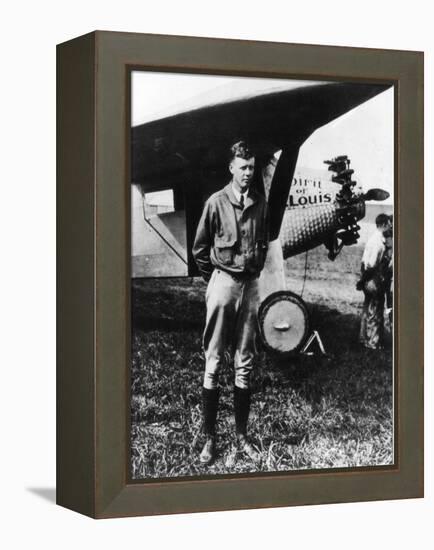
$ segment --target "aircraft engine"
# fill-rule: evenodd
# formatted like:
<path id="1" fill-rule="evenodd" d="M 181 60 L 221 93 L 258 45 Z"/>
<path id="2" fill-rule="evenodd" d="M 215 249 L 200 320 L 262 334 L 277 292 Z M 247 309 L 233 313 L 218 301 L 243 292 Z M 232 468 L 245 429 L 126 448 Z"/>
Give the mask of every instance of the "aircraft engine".
<path id="1" fill-rule="evenodd" d="M 357 242 L 359 235 L 357 221 L 363 218 L 365 214 L 365 203 L 362 197 L 355 199 L 350 205 L 341 205 L 338 201 L 328 204 L 301 208 L 297 207 L 286 211 L 282 223 L 280 237 L 284 259 L 316 247 L 321 244 L 325 244 L 330 249 L 334 245 L 336 239 L 345 244 L 353 244 Z"/>

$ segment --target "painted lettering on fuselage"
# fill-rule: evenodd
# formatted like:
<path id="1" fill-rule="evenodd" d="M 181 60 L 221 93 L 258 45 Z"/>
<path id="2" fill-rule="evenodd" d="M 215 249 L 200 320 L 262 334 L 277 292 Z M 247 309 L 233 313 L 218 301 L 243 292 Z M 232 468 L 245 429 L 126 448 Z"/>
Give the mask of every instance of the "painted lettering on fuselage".
<path id="1" fill-rule="evenodd" d="M 287 203 L 287 208 L 307 207 L 318 206 L 331 203 L 335 200 L 336 195 L 340 190 L 340 185 L 331 181 L 332 174 L 324 170 L 314 170 L 302 168 L 295 171 Z"/>

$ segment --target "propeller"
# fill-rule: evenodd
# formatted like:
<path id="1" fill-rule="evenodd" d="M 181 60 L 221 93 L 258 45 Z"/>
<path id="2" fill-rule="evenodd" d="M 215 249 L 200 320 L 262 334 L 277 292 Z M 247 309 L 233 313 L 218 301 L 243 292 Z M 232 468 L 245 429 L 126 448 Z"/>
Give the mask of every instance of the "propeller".
<path id="1" fill-rule="evenodd" d="M 363 196 L 364 200 L 367 201 L 383 201 L 387 199 L 390 195 L 387 191 L 377 188 L 372 188 L 374 189 L 369 189 Z"/>

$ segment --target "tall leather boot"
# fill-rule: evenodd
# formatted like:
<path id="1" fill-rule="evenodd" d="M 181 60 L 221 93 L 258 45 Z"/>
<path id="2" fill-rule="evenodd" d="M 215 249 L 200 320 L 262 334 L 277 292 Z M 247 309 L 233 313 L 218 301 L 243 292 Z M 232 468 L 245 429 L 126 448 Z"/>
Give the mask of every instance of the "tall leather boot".
<path id="1" fill-rule="evenodd" d="M 243 389 L 236 386 L 234 388 L 234 403 L 235 419 L 237 439 L 239 449 L 245 453 L 250 459 L 256 463 L 260 461 L 260 456 L 249 441 L 247 437 L 247 424 L 250 410 L 251 396 L 250 389 Z"/>
<path id="2" fill-rule="evenodd" d="M 200 455 L 200 462 L 203 464 L 209 464 L 215 459 L 215 429 L 218 406 L 218 389 L 209 390 L 209 389 L 202 387 L 203 419 L 203 427 L 206 438 L 205 443 Z"/>

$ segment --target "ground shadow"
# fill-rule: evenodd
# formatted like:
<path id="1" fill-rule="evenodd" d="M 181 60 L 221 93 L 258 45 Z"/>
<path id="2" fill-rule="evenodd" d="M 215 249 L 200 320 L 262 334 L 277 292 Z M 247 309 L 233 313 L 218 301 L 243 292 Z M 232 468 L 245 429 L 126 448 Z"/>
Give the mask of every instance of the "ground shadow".
<path id="1" fill-rule="evenodd" d="M 26 490 L 53 504 L 56 504 L 56 489 L 54 488 L 41 488 L 28 487 Z"/>
<path id="2" fill-rule="evenodd" d="M 131 299 L 132 330 L 145 332 L 159 330 L 165 332 L 176 332 L 188 330 L 202 331 L 205 319 L 204 290 L 204 282 L 192 279 L 174 279 L 133 280 Z"/>
<path id="3" fill-rule="evenodd" d="M 133 331 L 137 330 L 145 332 L 152 331 L 175 332 L 189 330 L 199 330 L 203 329 L 203 321 L 185 319 L 181 320 L 172 318 L 153 316 L 137 312 L 132 317 Z"/>

